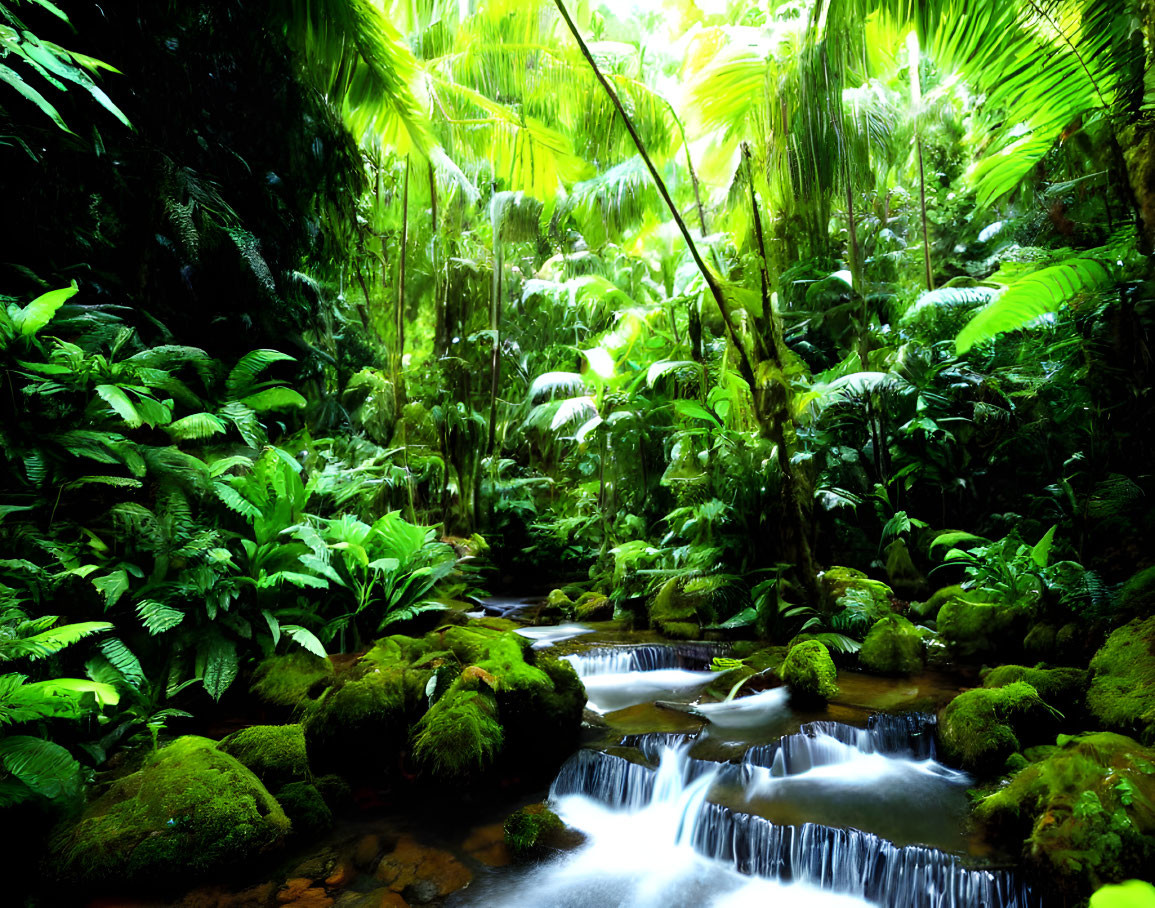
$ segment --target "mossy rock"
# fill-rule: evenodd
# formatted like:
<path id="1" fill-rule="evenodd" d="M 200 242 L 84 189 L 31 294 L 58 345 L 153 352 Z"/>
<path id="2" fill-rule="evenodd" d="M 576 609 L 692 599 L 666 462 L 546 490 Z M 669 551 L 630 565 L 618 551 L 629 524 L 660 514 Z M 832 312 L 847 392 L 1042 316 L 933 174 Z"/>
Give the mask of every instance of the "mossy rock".
<path id="1" fill-rule="evenodd" d="M 1022 842 L 1023 858 L 1070 903 L 1086 897 L 1099 885 L 1139 876 L 1149 877 L 1155 862 L 1155 752 L 1131 739 L 1108 731 L 1061 738 L 1045 757 L 1018 772 L 1009 784 L 980 801 L 974 813 L 994 837 L 1010 842 Z"/>
<path id="2" fill-rule="evenodd" d="M 1155 613 L 1155 566 L 1151 566 L 1136 573 L 1124 583 L 1119 595 L 1119 609 L 1122 614 L 1128 617 L 1134 617 L 1145 618 Z"/>
<path id="3" fill-rule="evenodd" d="M 1155 908 L 1155 886 L 1143 880 L 1133 879 L 1119 884 L 1108 884 L 1099 889 L 1092 895 L 1087 908 Z"/>
<path id="4" fill-rule="evenodd" d="M 954 658 L 970 661 L 994 660 L 1001 653 L 1019 650 L 1030 616 L 1029 610 L 1020 606 L 982 602 L 956 596 L 942 606 L 937 615 L 936 628 Z"/>
<path id="5" fill-rule="evenodd" d="M 988 671 L 983 677 L 983 686 L 987 688 L 998 688 L 1022 681 L 1032 686 L 1046 703 L 1058 709 L 1069 719 L 1081 713 L 1089 679 L 1089 672 L 1074 668 L 1034 668 L 1018 665 L 1003 665 Z"/>
<path id="6" fill-rule="evenodd" d="M 82 884 L 153 885 L 216 877 L 237 868 L 279 845 L 290 829 L 290 820 L 256 775 L 206 737 L 185 736 L 178 739 L 148 758 L 140 770 L 120 779 L 86 809 L 77 822 L 57 835 L 51 866 L 65 880 Z"/>
<path id="7" fill-rule="evenodd" d="M 296 709 L 316 698 L 333 679 L 334 667 L 330 661 L 302 650 L 297 650 L 284 655 L 274 655 L 262 661 L 257 667 L 252 677 L 250 692 L 259 700 L 269 705 Z"/>
<path id="8" fill-rule="evenodd" d="M 977 597 L 967 592 L 961 585 L 954 585 L 941 588 L 933 593 L 925 602 L 912 602 L 910 607 L 912 611 L 924 620 L 936 620 L 942 606 L 959 597 L 969 598 L 973 601 L 977 601 Z"/>
<path id="9" fill-rule="evenodd" d="M 873 601 L 880 608 L 889 609 L 893 592 L 887 584 L 871 579 L 862 571 L 844 566 L 834 566 L 823 572 L 820 578 L 820 582 L 824 605 L 827 611 L 834 611 L 839 607 L 842 599 L 849 593 L 854 591 Z"/>
<path id="10" fill-rule="evenodd" d="M 782 678 L 789 689 L 792 700 L 801 703 L 823 703 L 839 695 L 837 670 L 826 647 L 815 639 L 793 645 L 783 662 L 780 672 Z"/>
<path id="11" fill-rule="evenodd" d="M 423 714 L 426 705 L 425 688 L 433 673 L 396 665 L 385 670 L 373 669 L 360 677 L 344 679 L 328 689 L 321 698 L 310 705 L 302 717 L 302 726 L 313 767 L 320 773 L 334 772 L 350 776 L 374 776 L 394 765 L 409 736 L 409 726 Z"/>
<path id="12" fill-rule="evenodd" d="M 567 593 L 560 589 L 554 589 L 549 594 L 546 601 L 546 608 L 561 613 L 571 613 L 574 607 L 574 602 Z"/>
<path id="13" fill-rule="evenodd" d="M 925 598 L 929 589 L 927 579 L 916 567 L 904 540 L 895 538 L 887 547 L 885 554 L 885 565 L 889 586 L 899 597 L 908 601 Z"/>
<path id="14" fill-rule="evenodd" d="M 1114 631 L 1090 662 L 1092 678 L 1086 701 L 1089 712 L 1107 728 L 1134 735 L 1148 745 L 1155 744 L 1155 615 L 1143 620 L 1137 619 Z"/>
<path id="15" fill-rule="evenodd" d="M 875 622 L 863 643 L 859 655 L 860 663 L 868 670 L 882 674 L 905 675 L 920 672 L 924 663 L 924 644 L 918 629 L 908 620 L 898 615 L 890 614 Z"/>
<path id="16" fill-rule="evenodd" d="M 613 601 L 603 594 L 591 591 L 581 595 L 575 604 L 574 613 L 576 619 L 580 621 L 605 621 L 612 620 L 614 613 Z"/>
<path id="17" fill-rule="evenodd" d="M 1023 648 L 1026 653 L 1040 660 L 1048 659 L 1054 655 L 1057 649 L 1057 630 L 1052 624 L 1045 622 L 1037 622 L 1031 626 L 1023 641 Z"/>
<path id="18" fill-rule="evenodd" d="M 414 757 L 423 769 L 442 780 L 467 780 L 482 773 L 491 767 L 501 750 L 504 738 L 503 728 L 497 717 L 497 705 L 492 692 L 460 687 L 449 691 L 434 704 L 415 726 L 413 741 Z"/>
<path id="19" fill-rule="evenodd" d="M 701 621 L 699 611 L 704 597 L 688 592 L 686 588 L 687 581 L 683 578 L 676 577 L 668 579 L 647 604 L 650 624 L 662 634 L 677 639 L 694 639 L 700 636 Z"/>
<path id="20" fill-rule="evenodd" d="M 1009 756 L 1029 744 L 1035 743 L 1048 733 L 1053 734 L 1054 712 L 1031 685 L 1020 681 L 1002 687 L 973 689 L 959 694 L 939 713 L 938 732 L 942 753 L 947 760 L 979 775 L 990 775 L 999 773 Z"/>
<path id="21" fill-rule="evenodd" d="M 331 828 L 333 819 L 331 810 L 317 787 L 308 782 L 299 781 L 290 783 L 277 791 L 276 798 L 291 821 L 294 835 L 300 838 L 310 837 L 324 832 Z"/>
<path id="22" fill-rule="evenodd" d="M 564 825 L 560 818 L 543 803 L 538 803 L 521 808 L 508 817 L 504 824 L 504 841 L 514 857 L 523 860 L 539 856 L 545 851 L 551 838 L 563 829 Z"/>
<path id="23" fill-rule="evenodd" d="M 305 737 L 299 724 L 278 726 L 261 725 L 247 728 L 230 735 L 220 742 L 220 749 L 234 757 L 258 776 L 268 788 L 275 790 L 293 782 L 307 782 L 311 778 L 306 749 Z"/>

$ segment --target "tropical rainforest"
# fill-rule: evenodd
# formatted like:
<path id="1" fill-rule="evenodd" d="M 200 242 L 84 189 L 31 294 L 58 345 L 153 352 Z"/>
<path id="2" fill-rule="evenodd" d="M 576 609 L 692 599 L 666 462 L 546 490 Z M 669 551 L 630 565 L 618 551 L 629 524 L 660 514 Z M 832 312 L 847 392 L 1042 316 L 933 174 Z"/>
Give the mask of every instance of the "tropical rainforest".
<path id="1" fill-rule="evenodd" d="M 1046 905 L 1155 906 L 1155 399 L 1151 391 L 1155 299 L 1155 3 L 1145 0 L 253 0 L 0 0 L 0 185 L 6 213 L 0 270 L 0 773 L 9 905 L 309 906 Z"/>

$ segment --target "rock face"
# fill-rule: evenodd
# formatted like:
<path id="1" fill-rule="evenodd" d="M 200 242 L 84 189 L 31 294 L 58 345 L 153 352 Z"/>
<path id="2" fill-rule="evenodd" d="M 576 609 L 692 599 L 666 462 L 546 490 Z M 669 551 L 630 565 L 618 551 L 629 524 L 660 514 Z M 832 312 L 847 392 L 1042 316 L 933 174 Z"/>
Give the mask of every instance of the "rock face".
<path id="1" fill-rule="evenodd" d="M 54 865 L 65 880 L 80 883 L 154 884 L 210 876 L 240 865 L 278 845 L 290 829 L 290 820 L 259 779 L 236 759 L 220 750 L 212 740 L 186 735 L 160 750 L 137 772 L 116 781 L 106 793 L 90 805 L 75 825 L 60 834 L 55 844 Z"/>
<path id="2" fill-rule="evenodd" d="M 1155 615 L 1144 620 L 1137 619 L 1114 631 L 1092 659 L 1090 665 L 1092 680 L 1087 696 L 1087 706 L 1092 715 L 1107 728 L 1134 735 L 1148 745 L 1155 744 Z"/>
<path id="3" fill-rule="evenodd" d="M 976 808 L 976 816 L 995 835 L 1006 840 L 1022 841 L 1023 857 L 1037 869 L 1040 878 L 1054 885 L 1071 904 L 1106 882 L 1118 882 L 1134 876 L 1148 877 L 1155 862 L 1155 752 L 1124 736 L 1105 732 L 1069 737 L 1060 736 L 1058 746 L 1040 749 L 1047 755 L 1018 772 L 1007 786 L 986 797 Z"/>
<path id="4" fill-rule="evenodd" d="M 782 665 L 780 675 L 790 690 L 791 698 L 798 703 L 821 703 L 838 696 L 837 671 L 826 647 L 818 641 L 812 640 L 799 643 L 792 647 Z"/>
<path id="5" fill-rule="evenodd" d="M 959 694 L 939 714 L 938 729 L 942 752 L 946 759 L 980 775 L 991 775 L 1000 772 L 1009 756 L 1024 747 L 1041 739 L 1051 729 L 1056 715 L 1030 684 L 1020 681 L 1002 687 L 973 689 Z"/>
<path id="6" fill-rule="evenodd" d="M 913 674 L 923 669 L 924 651 L 923 641 L 917 629 L 908 619 L 892 614 L 883 617 L 874 624 L 863 643 L 859 656 L 861 664 L 868 670 L 884 674 Z"/>

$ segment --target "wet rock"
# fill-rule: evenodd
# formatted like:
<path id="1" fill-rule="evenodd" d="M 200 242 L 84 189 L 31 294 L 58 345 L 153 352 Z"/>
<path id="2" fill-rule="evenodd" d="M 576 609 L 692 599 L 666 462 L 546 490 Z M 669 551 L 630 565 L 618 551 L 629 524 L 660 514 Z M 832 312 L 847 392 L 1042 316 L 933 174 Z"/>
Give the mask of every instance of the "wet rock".
<path id="1" fill-rule="evenodd" d="M 405 836 L 398 843 L 392 852 L 384 857 L 379 864 L 374 876 L 395 892 L 399 892 L 409 901 L 430 901 L 434 898 L 443 897 L 468 885 L 472 880 L 472 873 L 467 867 L 446 851 L 421 845 L 413 837 Z"/>
<path id="2" fill-rule="evenodd" d="M 922 669 L 924 645 L 918 630 L 910 621 L 900 616 L 892 614 L 879 619 L 873 626 L 863 642 L 859 657 L 862 666 L 871 671 L 883 674 L 904 675 L 916 673 Z"/>
<path id="3" fill-rule="evenodd" d="M 826 647 L 818 641 L 810 640 L 796 644 L 792 647 L 782 665 L 780 673 L 783 680 L 789 688 L 791 699 L 802 704 L 822 704 L 838 695 L 837 671 Z"/>
<path id="4" fill-rule="evenodd" d="M 1134 876 L 1147 876 L 1155 862 L 1155 752 L 1122 735 L 1105 732 L 1059 738 L 1058 746 L 1048 749 L 1041 759 L 1017 773 L 1008 785 L 982 800 L 974 813 L 990 834 L 1005 841 L 1021 842 L 1023 857 L 1048 884 L 1059 890 L 1067 904 L 1080 900 L 1102 883 L 1121 881 Z"/>
<path id="5" fill-rule="evenodd" d="M 384 845 L 379 835 L 374 833 L 366 835 L 359 839 L 353 851 L 352 858 L 354 864 L 359 870 L 370 871 L 376 867 L 380 856 L 384 849 Z"/>
<path id="6" fill-rule="evenodd" d="M 508 865 L 512 860 L 512 855 L 505 841 L 504 827 L 501 822 L 475 828 L 463 842 L 462 848 L 466 853 L 486 866 L 499 867 Z"/>
<path id="7" fill-rule="evenodd" d="M 275 898 L 278 904 L 290 906 L 297 908 L 330 908 L 334 903 L 334 899 L 330 897 L 324 888 L 314 885 L 314 881 L 307 878 L 300 877 L 289 879 L 278 892 Z"/>
<path id="8" fill-rule="evenodd" d="M 343 893 L 336 899 L 335 908 L 409 908 L 408 903 L 399 893 L 387 888 L 380 888 L 367 893 L 357 893 L 349 892 Z"/>
<path id="9" fill-rule="evenodd" d="M 75 824 L 58 835 L 53 864 L 63 878 L 84 883 L 145 883 L 162 879 L 167 882 L 222 874 L 280 845 L 291 826 L 288 817 L 257 777 L 236 759 L 222 751 L 209 739 L 186 735 L 149 757 L 139 771 L 114 782 L 107 792 L 91 804 Z"/>
<path id="10" fill-rule="evenodd" d="M 1137 619 L 1114 631 L 1090 662 L 1092 678 L 1086 701 L 1088 709 L 1106 728 L 1134 735 L 1146 744 L 1155 744 L 1155 616 L 1143 620 Z"/>
<path id="11" fill-rule="evenodd" d="M 1052 734 L 1057 715 L 1043 700 L 1031 685 L 1020 681 L 996 688 L 982 688 L 965 691 L 953 699 L 938 716 L 938 729 L 941 751 L 948 761 L 981 775 L 998 774 L 1011 754 L 1042 739 L 1048 732 Z"/>
<path id="12" fill-rule="evenodd" d="M 291 783 L 309 781 L 310 776 L 305 739 L 299 724 L 278 726 L 260 725 L 247 728 L 230 735 L 220 742 L 220 749 L 234 757 L 256 774 L 271 791 Z"/>
<path id="13" fill-rule="evenodd" d="M 232 892 L 221 886 L 202 887 L 188 893 L 176 904 L 176 908 L 265 908 L 271 903 L 278 888 L 276 883 L 270 881 L 238 892 Z M 117 901 L 114 908 L 129 908 L 129 903 Z"/>
<path id="14" fill-rule="evenodd" d="M 579 621 L 592 622 L 613 620 L 614 610 L 613 602 L 603 594 L 591 591 L 582 594 L 575 604 L 574 611 L 575 618 Z"/>
<path id="15" fill-rule="evenodd" d="M 512 855 L 518 859 L 523 860 L 539 856 L 549 848 L 551 838 L 563 829 L 564 825 L 558 816 L 543 803 L 525 806 L 514 813 L 504 822 L 504 840 Z"/>
<path id="16" fill-rule="evenodd" d="M 325 886 L 330 889 L 342 889 L 349 885 L 355 878 L 357 873 L 352 857 L 340 857 L 325 881 Z"/>

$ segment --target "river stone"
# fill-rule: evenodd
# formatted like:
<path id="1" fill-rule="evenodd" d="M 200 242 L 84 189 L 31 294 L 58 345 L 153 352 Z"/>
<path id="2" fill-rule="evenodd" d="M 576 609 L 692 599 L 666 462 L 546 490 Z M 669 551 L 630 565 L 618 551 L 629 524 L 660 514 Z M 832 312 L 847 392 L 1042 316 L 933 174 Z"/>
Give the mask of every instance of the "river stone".
<path id="1" fill-rule="evenodd" d="M 53 864 L 63 879 L 90 884 L 109 882 L 133 884 L 210 877 L 243 865 L 280 844 L 291 827 L 282 808 L 252 772 L 206 737 L 183 736 L 148 758 L 140 770 L 118 780 L 86 810 L 76 823 L 57 837 Z"/>
<path id="2" fill-rule="evenodd" d="M 395 892 L 399 892 L 409 901 L 427 901 L 446 896 L 468 885 L 472 880 L 472 873 L 467 867 L 446 851 L 422 845 L 410 836 L 402 836 L 392 852 L 384 857 L 378 866 L 374 876 Z"/>

